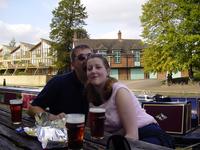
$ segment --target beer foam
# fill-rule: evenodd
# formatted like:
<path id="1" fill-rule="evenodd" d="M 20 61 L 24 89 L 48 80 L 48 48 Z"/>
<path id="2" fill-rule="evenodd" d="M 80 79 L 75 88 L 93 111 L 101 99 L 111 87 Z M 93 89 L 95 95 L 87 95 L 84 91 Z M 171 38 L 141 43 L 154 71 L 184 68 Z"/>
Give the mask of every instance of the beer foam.
<path id="1" fill-rule="evenodd" d="M 89 112 L 98 113 L 105 113 L 105 109 L 103 108 L 91 108 L 90 107 Z"/>
<path id="2" fill-rule="evenodd" d="M 85 115 L 83 114 L 67 114 L 66 117 L 66 122 L 69 123 L 81 123 L 85 122 Z"/>
<path id="3" fill-rule="evenodd" d="M 24 102 L 20 99 L 14 99 L 9 101 L 11 105 L 12 104 L 17 105 L 18 104 L 22 104 Z"/>

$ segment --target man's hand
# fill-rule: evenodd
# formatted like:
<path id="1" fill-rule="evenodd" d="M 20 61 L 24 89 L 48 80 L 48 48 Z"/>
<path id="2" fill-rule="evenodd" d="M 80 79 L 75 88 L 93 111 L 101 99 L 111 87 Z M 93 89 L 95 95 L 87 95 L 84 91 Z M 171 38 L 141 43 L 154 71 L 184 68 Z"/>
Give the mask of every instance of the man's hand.
<path id="1" fill-rule="evenodd" d="M 30 116 L 34 118 L 34 117 L 36 113 L 40 113 L 45 112 L 45 110 L 38 106 L 34 106 L 30 105 L 28 112 L 27 112 Z"/>
<path id="2" fill-rule="evenodd" d="M 28 111 L 28 114 L 33 117 L 34 117 L 36 113 L 40 113 L 45 112 L 45 110 L 38 106 L 34 106 L 30 105 L 30 107 Z M 61 113 L 57 115 L 51 114 L 49 112 L 49 118 L 47 119 L 52 120 L 61 119 L 65 117 L 66 114 L 65 113 Z"/>
<path id="3" fill-rule="evenodd" d="M 64 118 L 66 114 L 65 113 L 61 113 L 57 115 L 51 114 L 49 114 L 49 120 L 55 120 Z"/>

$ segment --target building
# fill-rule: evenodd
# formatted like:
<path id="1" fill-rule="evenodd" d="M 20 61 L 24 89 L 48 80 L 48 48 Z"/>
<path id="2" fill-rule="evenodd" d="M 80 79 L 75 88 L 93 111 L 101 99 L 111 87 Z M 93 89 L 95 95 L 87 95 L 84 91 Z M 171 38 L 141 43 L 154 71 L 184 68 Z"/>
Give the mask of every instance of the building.
<path id="1" fill-rule="evenodd" d="M 127 80 L 144 79 L 148 76 L 143 72 L 143 65 L 142 67 L 141 59 L 142 51 L 145 46 L 140 39 L 123 39 L 122 37 L 122 33 L 119 31 L 116 39 L 78 39 L 74 38 L 74 44 L 75 46 L 81 44 L 86 44 L 93 48 L 96 53 L 100 53 L 106 56 L 110 64 L 111 68 L 111 76 L 121 80 Z"/>
<path id="2" fill-rule="evenodd" d="M 30 49 L 31 59 L 30 63 L 31 67 L 29 67 L 30 73 L 36 75 L 34 74 L 49 75 L 54 75 L 58 72 L 57 71 L 54 66 L 53 61 L 54 63 L 55 58 L 52 57 L 50 47 L 51 49 L 51 43 L 50 41 L 45 39 L 41 39 L 41 41 L 33 47 Z"/>
<path id="3" fill-rule="evenodd" d="M 52 75 L 56 74 L 56 70 L 54 69 L 53 62 L 54 60 L 50 54 L 50 41 L 49 41 L 45 39 L 41 39 L 41 41 L 35 45 L 30 43 L 20 42 L 19 46 L 13 48 L 5 45 L 2 46 L 0 50 L 0 74 L 3 75 Z"/>
<path id="4" fill-rule="evenodd" d="M 145 73 L 141 59 L 143 50 L 144 49 L 146 45 L 139 39 L 124 39 L 123 40 L 121 31 L 119 31 L 116 39 L 77 39 L 75 35 L 74 38 L 74 46 L 81 44 L 86 44 L 93 48 L 96 53 L 100 53 L 106 56 L 110 64 L 111 68 L 111 76 L 115 77 L 116 79 L 123 80 L 127 80 L 148 79 L 166 79 L 167 75 L 167 72 L 157 73 Z M 188 76 L 187 71 L 180 71 L 172 74 L 172 77 L 175 78 Z"/>
<path id="5" fill-rule="evenodd" d="M 73 45 L 76 46 L 80 44 L 86 44 L 93 48 L 95 53 L 99 53 L 106 56 L 111 67 L 111 76 L 117 78 L 115 79 L 124 80 L 151 79 L 166 79 L 167 72 L 159 73 L 145 73 L 141 59 L 143 50 L 146 45 L 139 39 L 123 39 L 121 31 L 119 31 L 115 39 L 77 39 L 75 33 L 73 40 Z M 55 58 L 51 55 L 51 41 L 45 39 L 41 39 L 37 44 L 33 44 L 22 42 L 20 42 L 19 46 L 15 47 L 10 47 L 3 44 L 0 48 L 0 75 L 12 76 L 17 75 L 30 75 L 34 76 L 38 75 L 49 76 L 55 75 L 57 72 L 54 65 Z M 172 78 L 187 76 L 187 72 L 178 72 L 173 74 Z"/>
<path id="6" fill-rule="evenodd" d="M 12 47 L 5 45 L 1 45 L 0 48 L 0 74 L 2 75 L 6 73 L 9 69 L 10 68 L 12 68 L 11 59 L 11 52 L 17 47 Z"/>

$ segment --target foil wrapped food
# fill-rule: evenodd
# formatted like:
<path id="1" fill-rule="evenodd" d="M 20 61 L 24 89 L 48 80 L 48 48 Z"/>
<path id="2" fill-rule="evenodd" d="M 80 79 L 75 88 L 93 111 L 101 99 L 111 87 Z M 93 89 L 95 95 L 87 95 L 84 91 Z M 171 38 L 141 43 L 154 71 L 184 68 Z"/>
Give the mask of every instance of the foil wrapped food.
<path id="1" fill-rule="evenodd" d="M 67 145 L 67 130 L 64 128 L 56 128 L 51 126 L 48 126 L 44 127 L 38 127 L 37 130 L 37 135 L 38 139 L 41 143 L 43 148 L 53 148 L 66 147 Z"/>
<path id="2" fill-rule="evenodd" d="M 23 129 L 26 134 L 33 137 L 37 137 L 37 128 L 35 127 L 30 127 L 32 128 L 28 127 L 24 127 Z"/>
<path id="3" fill-rule="evenodd" d="M 24 128 L 24 131 L 28 134 L 33 136 L 35 135 L 41 143 L 42 144 L 42 148 L 49 149 L 54 148 L 67 147 L 67 130 L 65 126 L 66 121 L 65 118 L 52 121 L 49 120 L 48 117 L 49 114 L 45 112 L 46 113 L 40 113 L 35 115 L 35 117 L 36 123 L 35 121 L 36 126 L 32 128 L 27 128 L 29 127 Z"/>

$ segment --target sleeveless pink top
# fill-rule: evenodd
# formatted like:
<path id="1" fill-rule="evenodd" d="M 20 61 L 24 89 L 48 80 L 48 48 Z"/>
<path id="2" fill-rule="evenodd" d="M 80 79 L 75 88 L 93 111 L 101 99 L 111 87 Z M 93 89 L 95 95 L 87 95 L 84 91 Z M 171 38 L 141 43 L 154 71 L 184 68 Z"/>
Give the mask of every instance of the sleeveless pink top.
<path id="1" fill-rule="evenodd" d="M 113 89 L 112 94 L 108 101 L 105 103 L 99 106 L 99 107 L 107 109 L 106 110 L 106 114 L 105 112 L 106 117 L 105 124 L 105 131 L 112 132 L 114 132 L 119 130 L 122 128 L 123 128 L 118 114 L 117 109 L 115 102 L 115 97 L 117 92 L 120 88 L 124 88 L 128 90 L 130 93 L 132 97 L 132 101 L 135 103 L 136 117 L 138 128 L 144 127 L 145 126 L 151 123 L 156 123 L 156 120 L 151 116 L 145 112 L 145 111 L 141 106 L 139 102 L 135 96 L 132 91 L 129 90 L 127 86 L 119 82 L 117 82 L 113 84 Z"/>

